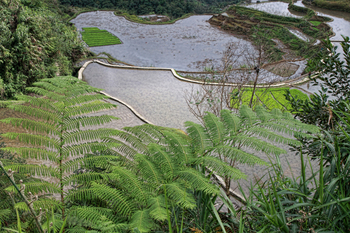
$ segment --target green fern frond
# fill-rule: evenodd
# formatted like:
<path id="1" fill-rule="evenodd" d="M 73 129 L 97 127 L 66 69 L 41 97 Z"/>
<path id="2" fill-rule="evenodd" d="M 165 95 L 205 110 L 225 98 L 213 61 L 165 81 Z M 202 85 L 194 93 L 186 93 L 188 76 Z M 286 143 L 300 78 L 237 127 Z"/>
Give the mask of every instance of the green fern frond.
<path id="1" fill-rule="evenodd" d="M 11 153 L 16 153 L 20 155 L 22 157 L 20 158 L 28 159 L 28 158 L 40 160 L 48 160 L 54 162 L 58 162 L 58 154 L 54 152 L 51 152 L 46 150 L 34 148 L 21 147 L 17 148 L 13 147 L 4 147 L 6 148 L 2 148 L 2 150 L 7 151 Z"/>
<path id="2" fill-rule="evenodd" d="M 6 166 L 5 167 L 6 170 L 10 169 L 14 171 L 16 171 L 23 174 L 28 174 L 31 176 L 38 176 L 49 177 L 53 177 L 57 176 L 57 172 L 55 168 L 44 166 L 46 165 L 42 165 L 24 164 L 14 164 Z"/>
<path id="3" fill-rule="evenodd" d="M 76 130 L 80 129 L 80 127 L 92 126 L 101 125 L 111 122 L 113 120 L 118 120 L 119 118 L 112 116 L 107 115 L 103 115 L 101 116 L 89 116 L 91 117 L 86 116 L 82 116 L 71 119 L 65 120 L 64 124 L 65 126 L 65 130 L 71 131 L 72 130 Z"/>
<path id="4" fill-rule="evenodd" d="M 48 97 L 50 100 L 57 101 L 63 101 L 65 98 L 65 96 L 61 94 L 58 94 L 54 92 L 43 89 L 39 87 L 27 87 L 26 90 L 30 93 L 34 93 L 39 95 Z"/>
<path id="5" fill-rule="evenodd" d="M 148 125 L 150 124 L 145 124 L 140 126 L 130 127 L 125 127 L 122 129 L 136 137 L 146 145 L 150 143 L 155 143 L 159 141 L 158 138 L 163 136 L 158 132 L 160 131 L 155 130 L 154 127 L 149 127 L 145 128 L 144 125 Z"/>
<path id="6" fill-rule="evenodd" d="M 90 93 L 92 94 L 80 95 L 76 97 L 75 96 L 71 98 L 68 98 L 64 101 L 66 102 L 66 106 L 73 106 L 78 104 L 82 104 L 88 102 L 99 100 L 109 99 L 108 98 L 108 97 L 104 95 L 97 93 Z"/>
<path id="7" fill-rule="evenodd" d="M 206 131 L 210 137 L 214 145 L 216 144 L 220 144 L 222 142 L 225 135 L 225 131 L 223 123 L 219 120 L 219 118 L 212 113 L 210 113 L 208 112 L 204 117 L 205 128 L 208 130 Z"/>
<path id="8" fill-rule="evenodd" d="M 275 108 L 270 111 L 270 112 L 274 117 L 274 119 L 280 119 L 282 116 L 282 111 L 281 113 L 280 109 Z"/>
<path id="9" fill-rule="evenodd" d="M 264 128 L 258 127 L 251 127 L 246 131 L 248 134 L 251 133 L 255 136 L 258 136 L 273 142 L 286 144 L 296 146 L 300 146 L 302 145 L 301 142 L 300 142 L 296 140 L 284 137 L 269 130 Z"/>
<path id="10" fill-rule="evenodd" d="M 196 170 L 190 168 L 182 171 L 177 172 L 177 175 L 184 180 L 190 183 L 193 188 L 200 190 L 208 194 L 219 194 L 220 191 L 219 190 L 215 185 L 211 184 L 207 178 L 203 177 L 203 175 L 199 172 Z"/>
<path id="11" fill-rule="evenodd" d="M 139 210 L 134 213 L 131 219 L 131 221 L 129 225 L 130 230 L 136 228 L 141 232 L 150 232 L 154 224 L 154 223 L 150 217 L 149 212 L 148 210 Z"/>
<path id="12" fill-rule="evenodd" d="M 257 121 L 257 117 L 255 113 L 249 107 L 245 105 L 242 105 L 239 110 L 239 114 L 240 118 L 245 122 L 243 123 L 247 125 L 251 125 L 253 124 Z"/>
<path id="13" fill-rule="evenodd" d="M 149 200 L 149 215 L 154 219 L 159 221 L 163 221 L 167 219 L 167 217 L 165 201 L 164 197 L 161 195 L 158 196 L 150 199 Z"/>
<path id="14" fill-rule="evenodd" d="M 147 146 L 143 144 L 143 142 L 137 137 L 127 132 L 125 132 L 120 130 L 112 137 L 116 137 L 121 139 L 128 143 L 131 146 L 140 153 L 145 153 L 143 152 L 147 151 Z M 112 138 L 111 138 L 112 140 L 114 139 Z"/>
<path id="15" fill-rule="evenodd" d="M 106 208 L 99 207 L 79 206 L 80 207 L 75 207 L 71 208 L 69 215 L 73 217 L 78 217 L 79 219 L 87 221 L 91 224 L 98 224 L 102 222 L 103 221 L 109 220 L 115 222 L 115 218 L 111 218 L 108 216 L 113 216 L 113 210 Z"/>
<path id="16" fill-rule="evenodd" d="M 222 121 L 227 131 L 234 133 L 236 133 L 241 127 L 241 121 L 239 117 L 235 114 L 231 113 L 229 110 L 223 109 L 225 110 L 221 110 L 220 115 Z"/>
<path id="17" fill-rule="evenodd" d="M 10 124 L 15 127 L 22 127 L 22 128 L 36 132 L 50 134 L 54 135 L 58 135 L 60 134 L 56 127 L 54 125 L 45 123 L 43 122 L 32 120 L 27 119 L 23 118 L 8 118 L 0 120 L 0 122 L 2 122 L 8 124 Z"/>
<path id="18" fill-rule="evenodd" d="M 134 157 L 138 164 L 137 168 L 139 169 L 143 178 L 147 180 L 151 183 L 155 183 L 157 185 L 161 184 L 160 183 L 160 176 L 159 172 L 156 168 L 155 164 L 151 162 L 147 156 L 140 154 L 136 154 Z"/>
<path id="19" fill-rule="evenodd" d="M 186 209 L 192 209 L 196 207 L 195 200 L 192 194 L 188 193 L 186 189 L 181 184 L 177 183 L 171 183 L 167 184 L 164 184 L 165 188 L 166 188 L 167 196 L 177 203 L 177 204 Z"/>
<path id="20" fill-rule="evenodd" d="M 71 156 L 75 156 L 92 153 L 99 151 L 105 151 L 112 148 L 117 147 L 121 144 L 119 144 L 111 142 L 102 143 L 100 142 L 89 142 L 87 143 L 83 143 L 78 145 L 66 146 L 63 148 L 63 152 L 65 156 L 66 157 Z"/>
<path id="21" fill-rule="evenodd" d="M 21 142 L 32 145 L 37 147 L 41 147 L 44 146 L 50 148 L 58 148 L 59 146 L 57 140 L 52 139 L 49 137 L 40 135 L 36 135 L 24 133 L 4 133 L 6 134 L 2 134 L 2 137 L 8 138 L 13 140 L 16 139 Z"/>
<path id="22" fill-rule="evenodd" d="M 7 209 L 0 209 L 0 221 L 2 222 L 8 219 L 12 211 L 13 210 Z"/>
<path id="23" fill-rule="evenodd" d="M 48 111 L 55 113 L 58 110 L 56 106 L 53 104 L 51 99 L 47 99 L 43 98 L 34 97 L 26 95 L 19 95 L 21 96 L 16 96 L 18 100 L 21 100 L 25 102 L 29 103 L 33 106 L 37 107 L 41 109 L 46 109 L 44 110 Z"/>
<path id="24" fill-rule="evenodd" d="M 27 115 L 39 118 L 44 120 L 47 122 L 51 121 L 54 122 L 59 122 L 60 120 L 60 118 L 55 114 L 51 112 L 46 111 L 41 109 L 23 105 L 11 105 L 7 107 L 15 111 L 27 114 Z"/>
<path id="25" fill-rule="evenodd" d="M 94 156 L 77 158 L 67 161 L 66 160 L 63 166 L 62 165 L 62 170 L 65 172 L 69 173 L 74 171 L 78 169 L 82 166 L 85 165 L 94 164 L 95 167 L 99 167 L 103 169 L 105 169 L 110 165 L 106 162 L 109 160 L 117 159 L 116 158 L 116 156 L 112 155 L 102 155 L 98 156 Z"/>
<path id="26" fill-rule="evenodd" d="M 60 93 L 63 94 L 65 90 L 65 88 L 61 88 L 60 86 L 64 83 L 61 83 L 61 85 L 53 85 L 53 84 L 49 82 L 46 82 L 43 80 L 36 82 L 32 85 L 52 92 Z"/>
<path id="27" fill-rule="evenodd" d="M 93 189 L 87 188 L 79 188 L 78 190 L 70 191 L 66 197 L 65 199 L 70 201 L 72 202 L 77 201 L 79 202 L 87 200 L 99 200 L 99 194 L 94 191 Z M 104 202 L 108 203 L 108 200 L 104 200 Z"/>
<path id="28" fill-rule="evenodd" d="M 185 138 L 181 137 L 177 134 L 168 131 L 164 131 L 163 133 L 166 139 L 168 145 L 167 147 L 168 151 L 170 151 L 175 154 L 177 159 L 178 159 L 178 163 L 187 163 L 190 161 L 191 157 L 191 148 L 188 144 L 188 140 L 185 140 Z"/>
<path id="29" fill-rule="evenodd" d="M 61 207 L 61 203 L 58 201 L 54 199 L 47 199 L 40 198 L 42 199 L 36 200 L 33 203 L 33 209 L 38 211 L 40 208 L 44 210 L 47 209 L 55 209 Z M 29 211 L 29 209 L 26 203 L 24 202 L 19 202 L 15 204 L 15 208 L 25 211 Z"/>
<path id="30" fill-rule="evenodd" d="M 120 186 L 125 188 L 126 191 L 127 189 L 131 197 L 133 197 L 146 205 L 148 200 L 149 194 L 145 192 L 144 188 L 142 187 L 142 183 L 139 181 L 137 176 L 128 170 L 124 168 L 118 167 L 114 167 L 113 169 L 113 173 L 115 173 L 119 175 L 121 179 L 119 181 Z"/>
<path id="31" fill-rule="evenodd" d="M 173 162 L 171 158 L 162 148 L 162 147 L 156 144 L 151 143 L 148 146 L 149 149 L 152 157 L 152 161 L 156 164 L 161 168 L 161 171 L 160 171 L 164 176 L 167 179 L 171 179 L 174 177 L 174 173 L 178 170 L 175 163 Z"/>
<path id="32" fill-rule="evenodd" d="M 117 190 L 109 187 L 105 185 L 94 183 L 92 183 L 92 191 L 102 200 L 109 203 L 109 205 L 121 215 L 124 216 L 129 216 L 133 213 L 134 209 L 133 205 L 127 201 L 123 194 Z"/>
<path id="33" fill-rule="evenodd" d="M 78 106 L 74 106 L 70 107 L 67 111 L 67 116 L 72 117 L 90 113 L 97 112 L 102 110 L 106 110 L 111 109 L 116 107 L 112 104 L 98 100 L 96 101 L 92 101 L 85 104 L 82 104 Z"/>
<path id="34" fill-rule="evenodd" d="M 120 145 L 117 147 L 115 147 L 114 151 L 115 151 L 127 159 L 132 160 L 137 153 L 141 153 L 139 151 L 135 150 L 135 147 L 130 146 L 125 143 L 113 138 L 109 138 L 104 140 L 106 142 L 110 143 L 112 142 L 117 143 Z"/>
<path id="35" fill-rule="evenodd" d="M 247 176 L 242 172 L 238 169 L 230 166 L 228 164 L 221 160 L 215 157 L 208 156 L 204 156 L 199 158 L 198 158 L 193 161 L 194 164 L 201 164 L 212 171 L 213 171 L 218 175 L 224 177 L 228 177 L 231 179 L 236 179 L 234 180 L 242 179 L 246 179 Z"/>
<path id="36" fill-rule="evenodd" d="M 30 192 L 34 194 L 42 193 L 40 194 L 47 193 L 51 193 L 49 194 L 55 193 L 59 193 L 60 190 L 57 185 L 53 184 L 54 183 L 42 182 L 31 182 L 29 183 L 25 183 L 25 190 L 26 195 Z M 15 193 L 16 191 L 16 190 L 14 186 L 10 186 L 5 189 L 6 191 Z"/>
<path id="37" fill-rule="evenodd" d="M 272 119 L 274 119 L 274 115 L 270 114 L 265 108 L 261 106 L 257 106 L 255 109 L 256 114 L 261 122 L 266 122 Z"/>
<path id="38" fill-rule="evenodd" d="M 88 183 L 99 180 L 103 180 L 107 181 L 112 180 L 118 180 L 120 179 L 119 175 L 111 173 L 103 174 L 95 172 L 85 172 L 87 173 L 73 174 L 68 176 L 64 178 L 64 185 L 71 185 L 75 184 Z"/>
<path id="39" fill-rule="evenodd" d="M 269 143 L 259 139 L 253 137 L 245 136 L 233 136 L 235 137 L 231 137 L 231 139 L 233 143 L 231 144 L 233 147 L 239 145 L 239 147 L 245 146 L 245 147 L 253 149 L 258 152 L 263 152 L 268 155 L 272 154 L 277 155 L 284 154 L 287 152 L 286 151 Z"/>
<path id="40" fill-rule="evenodd" d="M 197 124 L 193 122 L 188 121 L 186 122 L 185 123 L 186 131 L 191 139 L 191 143 L 194 147 L 194 150 L 199 152 L 200 153 L 207 147 L 212 146 L 208 137 L 206 133 L 205 135 L 205 129 L 199 124 Z"/>
<path id="41" fill-rule="evenodd" d="M 252 154 L 248 153 L 245 152 L 240 149 L 236 148 L 232 146 L 224 145 L 220 145 L 222 146 L 215 147 L 213 151 L 215 155 L 217 153 L 224 155 L 226 157 L 236 161 L 243 164 L 247 164 L 252 166 L 257 164 L 260 165 L 268 166 L 268 163 L 256 156 Z"/>
<path id="42" fill-rule="evenodd" d="M 99 138 L 104 138 L 116 133 L 118 130 L 102 128 L 94 130 L 87 130 L 81 131 L 79 130 L 71 132 L 66 133 L 63 138 L 64 143 L 69 144 L 75 143 L 74 144 L 84 141 L 88 141 L 95 140 Z"/>

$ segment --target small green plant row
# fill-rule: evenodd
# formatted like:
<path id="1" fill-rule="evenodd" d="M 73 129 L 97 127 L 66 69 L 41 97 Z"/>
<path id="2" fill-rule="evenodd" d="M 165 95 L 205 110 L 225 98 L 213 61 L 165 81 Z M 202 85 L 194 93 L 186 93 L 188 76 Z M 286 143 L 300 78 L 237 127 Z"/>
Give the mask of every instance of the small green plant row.
<path id="1" fill-rule="evenodd" d="M 301 91 L 297 89 L 281 88 L 272 88 L 268 89 L 264 88 L 256 89 L 253 101 L 257 105 L 263 105 L 269 109 L 275 109 L 273 108 L 279 109 L 283 111 L 291 111 L 291 107 L 288 101 L 286 100 L 285 95 L 286 91 L 289 90 L 291 94 L 294 98 L 302 100 L 302 101 L 309 100 L 309 98 L 306 94 Z M 239 103 L 232 100 L 232 104 L 234 105 L 234 108 L 238 108 L 242 104 L 248 105 L 252 94 L 252 89 L 245 89 L 242 93 L 241 100 Z"/>
<path id="2" fill-rule="evenodd" d="M 94 27 L 90 27 L 92 28 L 83 28 L 84 32 L 81 32 L 82 38 L 89 47 L 101 46 L 110 45 L 120 44 L 122 43 L 120 39 L 112 34 L 106 30 L 99 30 L 101 29 Z"/>
<path id="3" fill-rule="evenodd" d="M 165 22 L 159 21 L 150 21 L 144 18 L 139 17 L 136 15 L 130 15 L 129 13 L 120 11 L 115 11 L 114 14 L 118 16 L 122 16 L 126 18 L 128 20 L 136 23 L 147 24 L 157 25 L 168 24 L 172 24 L 179 20 L 187 18 L 193 15 L 193 13 L 189 13 L 182 16 L 178 18 L 170 20 Z"/>

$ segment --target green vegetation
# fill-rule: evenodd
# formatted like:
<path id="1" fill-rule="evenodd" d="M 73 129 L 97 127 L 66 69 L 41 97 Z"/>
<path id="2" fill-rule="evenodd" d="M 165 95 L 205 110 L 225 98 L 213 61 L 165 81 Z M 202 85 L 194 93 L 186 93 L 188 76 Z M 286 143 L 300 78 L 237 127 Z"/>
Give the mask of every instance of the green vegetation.
<path id="1" fill-rule="evenodd" d="M 100 9 L 106 9 L 122 11 L 126 12 L 131 15 L 144 15 L 151 14 L 166 15 L 173 19 L 177 18 L 189 13 L 203 14 L 204 13 L 216 13 L 220 12 L 223 8 L 230 4 L 234 4 L 240 2 L 239 0 L 232 1 L 224 0 L 166 0 L 160 1 L 144 0 L 142 1 L 138 0 L 134 0 L 130 1 L 124 0 L 117 1 L 113 0 L 103 0 L 99 1 L 87 0 L 82 1 L 72 0 L 60 0 L 61 4 L 70 9 L 73 6 L 83 8 L 89 8 L 97 10 Z"/>
<path id="2" fill-rule="evenodd" d="M 333 10 L 341 11 L 350 12 L 350 1 L 348 0 L 316 0 L 312 1 L 308 0 L 303 0 L 303 3 L 307 4 L 311 4 L 316 6 L 322 8 Z"/>
<path id="3" fill-rule="evenodd" d="M 318 27 L 304 19 L 280 16 L 271 14 L 253 9 L 239 6 L 231 6 L 227 12 L 230 17 L 215 16 L 210 19 L 210 23 L 220 26 L 226 30 L 231 30 L 236 33 L 240 33 L 245 35 L 249 35 L 249 37 L 254 43 L 258 47 L 264 44 L 264 48 L 265 54 L 267 54 L 270 62 L 281 60 L 284 53 L 276 44 L 272 39 L 277 39 L 280 41 L 290 49 L 295 52 L 297 56 L 308 57 L 312 56 L 320 50 L 320 45 L 314 46 L 312 42 L 306 42 L 291 33 L 287 28 L 297 28 L 302 32 L 314 38 L 315 39 L 326 38 L 331 32 L 326 24 L 319 24 Z M 320 16 L 317 21 L 324 20 Z"/>
<path id="4" fill-rule="evenodd" d="M 310 23 L 311 23 L 315 26 L 317 26 L 321 24 L 321 22 L 317 21 L 310 21 Z"/>
<path id="5" fill-rule="evenodd" d="M 88 28 L 83 28 L 83 30 L 85 31 L 81 32 L 82 38 L 86 43 L 89 47 L 99 46 L 112 45 L 116 44 L 120 44 L 122 43 L 119 38 L 113 35 L 106 30 L 101 30 L 95 27 L 92 27 Z"/>
<path id="6" fill-rule="evenodd" d="M 182 17 L 174 18 L 174 19 L 162 22 L 163 21 L 151 21 L 146 18 L 139 17 L 135 15 L 131 15 L 126 12 L 119 11 L 115 11 L 115 14 L 119 16 L 122 16 L 131 21 L 136 23 L 147 24 L 154 24 L 158 25 L 165 24 L 171 24 L 176 22 L 176 21 L 190 17 L 194 13 L 188 13 L 184 15 L 180 16 Z"/>
<path id="7" fill-rule="evenodd" d="M 291 111 L 293 110 L 291 105 L 285 97 L 286 92 L 289 91 L 292 96 L 296 99 L 303 101 L 307 101 L 309 100 L 308 96 L 301 91 L 297 89 L 283 88 L 259 88 L 255 90 L 255 95 L 253 99 L 254 106 L 258 106 L 260 105 L 265 107 L 268 109 L 275 109 L 273 108 L 279 109 L 282 111 Z M 250 101 L 252 94 L 252 90 L 247 88 L 242 90 L 241 99 L 241 104 L 235 104 L 234 108 L 238 108 L 242 104 L 248 105 Z"/>
<path id="8" fill-rule="evenodd" d="M 12 1 L 0 1 L 0 18 L 1 22 L 0 29 L 0 83 L 3 88 L 0 98 L 5 99 L 11 98 L 17 93 L 25 92 L 25 87 L 30 86 L 34 82 L 40 79 L 53 77 L 57 74 L 64 75 L 69 75 L 75 73 L 74 64 L 75 62 L 88 54 L 88 52 L 79 38 L 75 28 L 64 22 L 61 15 L 56 12 L 56 8 L 48 5 L 42 1 L 23 1 L 16 0 Z"/>

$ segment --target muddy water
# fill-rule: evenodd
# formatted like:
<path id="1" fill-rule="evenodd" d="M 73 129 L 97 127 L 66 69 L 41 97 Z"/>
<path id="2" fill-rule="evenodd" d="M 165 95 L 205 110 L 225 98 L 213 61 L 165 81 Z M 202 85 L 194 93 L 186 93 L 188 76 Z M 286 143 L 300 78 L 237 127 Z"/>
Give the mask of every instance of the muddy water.
<path id="1" fill-rule="evenodd" d="M 108 52 L 114 57 L 125 62 L 139 66 L 150 66 L 172 68 L 179 70 L 194 71 L 202 71 L 204 67 L 202 63 L 207 63 L 211 66 L 216 66 L 220 64 L 221 57 L 227 43 L 232 42 L 239 42 L 242 47 L 252 47 L 250 42 L 240 39 L 213 26 L 206 21 L 212 17 L 209 15 L 198 15 L 187 18 L 168 25 L 148 25 L 131 22 L 122 17 L 113 15 L 113 12 L 101 11 L 95 11 L 81 14 L 71 21 L 80 31 L 84 27 L 96 27 L 107 30 L 120 38 L 123 44 L 89 48 L 94 52 Z"/>

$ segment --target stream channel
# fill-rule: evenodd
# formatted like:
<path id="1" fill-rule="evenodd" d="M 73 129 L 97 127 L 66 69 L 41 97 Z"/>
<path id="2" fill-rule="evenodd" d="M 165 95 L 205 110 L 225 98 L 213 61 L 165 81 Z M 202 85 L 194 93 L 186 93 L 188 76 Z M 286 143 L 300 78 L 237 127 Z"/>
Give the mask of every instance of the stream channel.
<path id="1" fill-rule="evenodd" d="M 211 16 L 207 15 L 198 15 L 187 18 L 168 25 L 148 25 L 133 23 L 119 16 L 115 16 L 112 12 L 98 11 L 81 14 L 71 21 L 80 31 L 84 27 L 96 27 L 107 30 L 120 38 L 124 44 L 89 48 L 95 53 L 107 52 L 117 59 L 134 65 L 173 68 L 179 70 L 195 71 L 204 70 L 202 64 L 208 61 L 215 65 L 220 63 L 222 52 L 228 42 L 239 43 L 243 46 L 251 46 L 250 42 L 234 36 L 210 25 L 207 21 Z M 83 79 L 92 86 L 104 89 L 106 93 L 119 99 L 133 107 L 145 118 L 158 125 L 169 127 L 184 129 L 183 122 L 188 121 L 199 122 L 189 111 L 184 96 L 186 91 L 198 88 L 196 85 L 176 79 L 170 71 L 133 69 L 125 69 L 113 68 L 92 63 L 84 70 Z M 334 19 L 329 24 L 335 33 L 331 40 L 342 40 L 341 35 L 350 36 L 350 14 L 341 12 L 324 10 L 312 7 L 317 13 Z M 133 126 L 143 123 L 121 104 L 117 103 L 118 107 L 116 110 L 104 112 L 101 114 L 111 114 L 121 118 L 118 123 L 106 126 L 120 128 L 126 126 Z M 289 152 L 280 158 L 286 175 L 300 176 L 300 158 Z M 281 2 L 266 2 L 257 4 L 253 4 L 249 6 L 275 14 L 296 16 L 287 11 L 288 4 Z M 265 167 L 239 165 L 238 168 L 248 175 L 248 181 L 243 182 L 247 184 L 256 178 L 265 175 Z M 267 157 L 261 153 L 256 155 L 268 161 Z M 315 92 L 319 89 L 315 87 L 310 91 Z M 280 146 L 288 151 L 288 147 Z M 296 5 L 303 5 L 300 1 Z"/>

